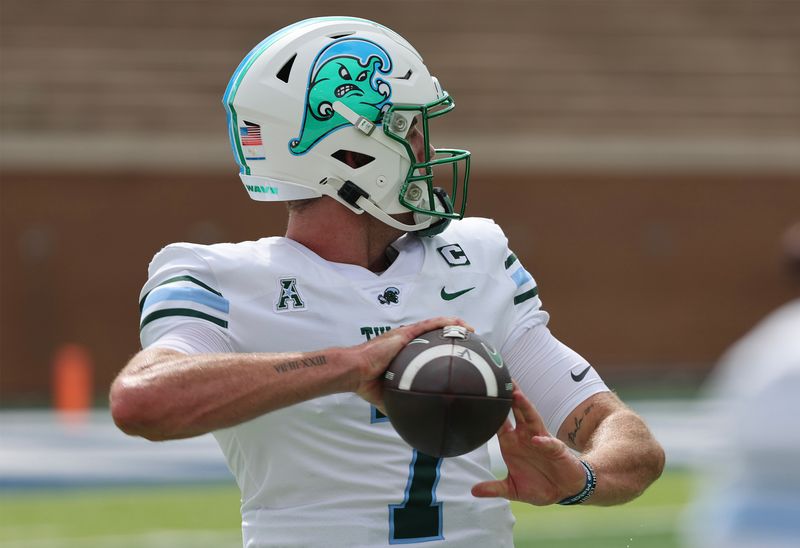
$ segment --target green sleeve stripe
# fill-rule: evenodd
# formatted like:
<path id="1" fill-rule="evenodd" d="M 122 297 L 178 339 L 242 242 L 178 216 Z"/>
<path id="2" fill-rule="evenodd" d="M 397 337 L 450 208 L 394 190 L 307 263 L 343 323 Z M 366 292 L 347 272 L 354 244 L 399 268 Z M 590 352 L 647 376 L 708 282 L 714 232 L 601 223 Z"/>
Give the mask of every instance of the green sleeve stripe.
<path id="1" fill-rule="evenodd" d="M 172 283 L 182 281 L 188 281 L 205 289 L 221 297 L 224 295 L 216 290 L 199 280 L 189 275 L 182 275 L 170 278 L 159 284 L 155 287 L 160 287 Z M 149 292 L 143 296 L 139 304 L 140 312 L 142 311 L 145 302 L 150 292 Z"/>
<path id="2" fill-rule="evenodd" d="M 511 253 L 507 258 L 505 261 L 505 268 L 508 269 L 516 260 L 517 262 L 517 256 L 513 253 Z"/>
<path id="3" fill-rule="evenodd" d="M 521 294 L 514 297 L 514 304 L 517 305 L 538 295 L 538 287 L 534 287 L 534 288 Z"/>
<path id="4" fill-rule="evenodd" d="M 174 308 L 170 309 L 164 309 L 156 311 L 146 316 L 142 321 L 140 326 L 140 330 L 149 323 L 160 318 L 172 316 L 181 316 L 192 317 L 206 320 L 211 322 L 224 328 L 228 328 L 228 322 L 224 320 L 196 310 L 181 308 Z"/>

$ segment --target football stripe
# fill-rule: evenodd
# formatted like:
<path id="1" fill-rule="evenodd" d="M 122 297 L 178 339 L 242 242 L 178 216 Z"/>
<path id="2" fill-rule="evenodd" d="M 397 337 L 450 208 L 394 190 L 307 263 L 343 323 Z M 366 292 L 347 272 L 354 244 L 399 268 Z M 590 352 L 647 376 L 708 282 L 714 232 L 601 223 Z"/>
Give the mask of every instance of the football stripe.
<path id="1" fill-rule="evenodd" d="M 517 256 L 513 253 L 512 253 L 506 258 L 505 263 L 505 268 L 508 269 L 516 260 L 517 262 Z"/>
<path id="2" fill-rule="evenodd" d="M 490 397 L 497 397 L 499 391 L 496 377 L 491 365 L 481 356 L 474 351 L 471 351 L 472 359 L 468 360 L 479 372 L 483 378 L 486 385 L 487 394 L 486 395 Z M 457 344 L 452 347 L 454 351 L 453 355 L 459 357 L 455 351 Z"/>
<path id="3" fill-rule="evenodd" d="M 410 390 L 414 379 L 424 366 L 436 358 L 453 356 L 462 359 L 460 353 L 467 349 L 458 345 L 440 345 L 425 350 L 411 360 L 401 375 L 398 385 L 399 390 Z M 497 397 L 499 392 L 496 378 L 491 366 L 487 361 L 473 350 L 469 352 L 473 359 L 465 360 L 472 364 L 482 376 L 486 387 L 486 395 L 492 397 Z"/>
<path id="4" fill-rule="evenodd" d="M 211 322 L 224 328 L 228 328 L 228 322 L 219 318 L 213 316 L 196 310 L 184 308 L 172 308 L 159 310 L 147 315 L 142 321 L 140 325 L 140 330 L 153 321 L 164 317 L 173 316 L 183 316 L 203 319 Z"/>

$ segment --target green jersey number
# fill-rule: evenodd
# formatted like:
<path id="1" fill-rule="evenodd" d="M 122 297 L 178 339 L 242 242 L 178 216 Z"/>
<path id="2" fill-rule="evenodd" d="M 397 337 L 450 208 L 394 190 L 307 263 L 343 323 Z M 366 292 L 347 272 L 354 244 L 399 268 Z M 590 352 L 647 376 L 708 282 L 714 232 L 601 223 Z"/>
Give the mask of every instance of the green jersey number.
<path id="1" fill-rule="evenodd" d="M 442 502 L 437 502 L 435 492 L 440 476 L 441 458 L 436 458 L 414 450 L 410 466 L 409 476 L 402 504 L 389 504 L 389 544 L 416 543 L 443 539 L 442 518 Z"/>
<path id="2" fill-rule="evenodd" d="M 410 544 L 443 539 L 442 503 L 436 501 L 436 488 L 439 482 L 442 459 L 427 455 L 414 449 L 409 469 L 409 475 L 402 503 L 389 505 L 389 544 Z M 361 333 L 367 340 L 391 330 L 390 326 L 360 327 Z M 372 405 L 370 422 L 374 424 L 388 421 L 388 417 Z"/>
<path id="3" fill-rule="evenodd" d="M 436 501 L 436 488 L 439 482 L 442 459 L 429 456 L 414 449 L 409 469 L 409 475 L 402 503 L 389 505 L 389 544 L 416 543 L 443 539 L 442 503 Z M 385 422 L 389 419 L 373 406 L 371 423 Z"/>

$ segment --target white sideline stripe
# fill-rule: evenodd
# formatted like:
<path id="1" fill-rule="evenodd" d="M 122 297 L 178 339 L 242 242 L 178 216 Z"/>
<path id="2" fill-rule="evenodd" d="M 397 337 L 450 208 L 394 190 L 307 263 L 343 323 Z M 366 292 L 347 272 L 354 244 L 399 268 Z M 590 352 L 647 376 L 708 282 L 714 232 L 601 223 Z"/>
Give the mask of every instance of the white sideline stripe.
<path id="1" fill-rule="evenodd" d="M 238 529 L 234 531 L 206 530 L 158 530 L 139 533 L 91 536 L 28 538 L 21 540 L 10 540 L 0 541 L 0 548 L 129 548 L 133 547 L 144 548 L 173 548 L 187 546 L 194 548 L 216 548 L 241 546 L 241 534 Z"/>
<path id="2" fill-rule="evenodd" d="M 231 475 L 216 441 L 210 434 L 188 439 L 155 443 L 125 435 L 115 427 L 107 409 L 94 409 L 87 415 L 85 423 L 68 423 L 60 420 L 52 410 L 0 410 L 0 480 L 13 484 L 18 480 L 44 486 L 51 482 L 55 485 L 105 485 L 142 482 L 172 483 L 222 481 L 232 482 Z M 692 466 L 726 458 L 725 441 L 713 418 L 719 414 L 715 406 L 701 401 L 677 399 L 673 400 L 634 400 L 627 403 L 642 416 L 666 450 L 668 467 Z M 489 446 L 493 470 L 502 478 L 506 470 L 496 440 L 492 438 Z"/>
<path id="3" fill-rule="evenodd" d="M 402 390 L 409 390 L 412 384 L 414 379 L 421 369 L 430 361 L 440 357 L 451 356 L 457 356 L 456 350 L 464 348 L 457 345 L 441 345 L 426 350 L 417 355 L 409 364 L 404 371 L 399 382 L 398 388 Z M 479 355 L 475 351 L 469 350 L 473 358 L 470 362 L 480 373 L 484 381 L 486 388 L 486 395 L 492 397 L 497 397 L 498 393 L 498 387 L 496 379 L 490 365 Z"/>

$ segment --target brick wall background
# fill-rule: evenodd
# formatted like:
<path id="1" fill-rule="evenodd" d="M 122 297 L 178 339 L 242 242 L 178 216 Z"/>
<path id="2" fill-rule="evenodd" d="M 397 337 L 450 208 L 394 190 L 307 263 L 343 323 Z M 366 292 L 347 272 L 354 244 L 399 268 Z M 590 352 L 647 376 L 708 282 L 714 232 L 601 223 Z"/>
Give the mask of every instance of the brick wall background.
<path id="1" fill-rule="evenodd" d="M 87 0 L 2 0 L 0 7 L 0 154 L 0 404 L 43 402 L 48 399 L 50 362 L 55 349 L 67 342 L 83 343 L 95 356 L 99 400 L 116 372 L 137 348 L 137 298 L 151 255 L 169 241 L 234 241 L 283 232 L 284 207 L 250 202 L 241 189 L 230 156 L 220 98 L 232 71 L 250 48 L 276 29 L 301 18 L 338 13 L 373 18 L 397 30 L 413 42 L 459 105 L 441 129 L 442 142 L 472 149 L 475 169 L 469 213 L 493 217 L 502 222 L 517 252 L 538 281 L 555 333 L 598 365 L 610 381 L 699 379 L 729 344 L 768 311 L 798 292 L 783 272 L 778 241 L 783 229 L 800 215 L 800 2 L 775 0 L 420 1 L 324 1 Z"/>

